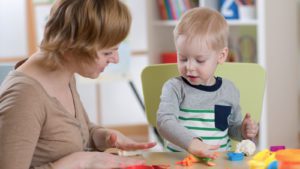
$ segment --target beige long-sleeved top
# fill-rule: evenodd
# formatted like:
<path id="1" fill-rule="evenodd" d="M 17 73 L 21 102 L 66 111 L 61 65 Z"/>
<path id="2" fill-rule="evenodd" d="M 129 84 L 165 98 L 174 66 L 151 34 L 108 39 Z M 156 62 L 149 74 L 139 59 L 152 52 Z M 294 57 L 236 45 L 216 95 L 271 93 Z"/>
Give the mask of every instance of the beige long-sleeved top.
<path id="1" fill-rule="evenodd" d="M 52 162 L 72 153 L 89 149 L 94 148 L 91 136 L 97 127 L 90 123 L 77 92 L 74 77 L 70 85 L 71 91 L 73 96 L 75 108 L 75 117 L 70 114 L 56 98 L 49 96 L 39 82 L 32 78 L 20 72 L 12 71 L 7 77 L 0 87 L 0 169 L 26 169 L 30 168 L 41 169 L 45 169 L 52 168 Z"/>

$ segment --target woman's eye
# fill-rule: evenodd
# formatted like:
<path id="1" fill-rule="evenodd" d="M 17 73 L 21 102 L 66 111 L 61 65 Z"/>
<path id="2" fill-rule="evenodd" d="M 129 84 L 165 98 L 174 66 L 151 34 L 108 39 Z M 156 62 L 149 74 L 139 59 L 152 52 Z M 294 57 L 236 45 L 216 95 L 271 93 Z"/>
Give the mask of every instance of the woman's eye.
<path id="1" fill-rule="evenodd" d="M 111 52 L 107 52 L 103 53 L 106 57 L 107 56 L 114 54 Z"/>

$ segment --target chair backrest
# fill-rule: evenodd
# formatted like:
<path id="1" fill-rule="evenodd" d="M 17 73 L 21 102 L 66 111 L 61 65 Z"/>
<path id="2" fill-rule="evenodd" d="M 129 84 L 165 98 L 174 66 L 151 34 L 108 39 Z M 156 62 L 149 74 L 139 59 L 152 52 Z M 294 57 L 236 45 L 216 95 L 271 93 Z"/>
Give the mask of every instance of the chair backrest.
<path id="1" fill-rule="evenodd" d="M 4 64 L 0 64 L 0 87 L 2 83 L 5 78 L 10 71 L 14 69 L 14 65 L 12 64 L 8 64 L 2 63 Z"/>
<path id="2" fill-rule="evenodd" d="M 260 65 L 252 63 L 223 63 L 225 64 L 219 65 L 215 75 L 231 80 L 236 86 L 240 92 L 240 103 L 243 115 L 247 112 L 249 112 L 254 120 L 258 122 L 260 119 L 260 115 L 262 110 L 264 90 L 265 86 L 265 71 Z M 156 115 L 160 100 L 160 96 L 163 84 L 169 79 L 179 75 L 177 67 L 177 64 L 158 64 L 148 66 L 144 69 L 141 76 L 145 107 L 148 122 L 153 126 L 156 126 Z"/>

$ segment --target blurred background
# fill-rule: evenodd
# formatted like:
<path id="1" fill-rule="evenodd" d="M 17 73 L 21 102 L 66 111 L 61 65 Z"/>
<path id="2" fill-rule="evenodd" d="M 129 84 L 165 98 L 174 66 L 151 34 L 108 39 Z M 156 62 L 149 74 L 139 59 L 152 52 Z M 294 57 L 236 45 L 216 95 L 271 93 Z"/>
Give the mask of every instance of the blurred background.
<path id="1" fill-rule="evenodd" d="M 300 148 L 300 65 L 300 21 L 300 0 L 274 0 L 270 1 L 264 0 L 142 0 L 123 0 L 131 10 L 133 21 L 130 34 L 120 47 L 120 64 L 111 66 L 98 79 L 92 80 L 77 76 L 77 82 L 79 93 L 90 118 L 94 122 L 103 126 L 118 129 L 133 138 L 140 141 L 153 140 L 157 139 L 151 127 L 148 125 L 143 106 L 143 98 L 140 77 L 141 72 L 145 66 L 151 64 L 176 62 L 176 56 L 173 39 L 172 32 L 179 17 L 188 9 L 200 6 L 205 6 L 220 11 L 227 20 L 230 27 L 229 47 L 230 51 L 229 62 L 245 62 L 258 63 L 266 69 L 267 80 L 263 111 L 260 123 L 260 148 L 266 148 L 272 145 L 284 145 L 291 148 Z M 54 0 L 0 0 L 0 76 L 4 76 L 14 63 L 29 56 L 37 50 L 43 34 L 43 29 L 52 4 Z M 161 150 L 161 146 L 157 146 L 156 150 Z"/>

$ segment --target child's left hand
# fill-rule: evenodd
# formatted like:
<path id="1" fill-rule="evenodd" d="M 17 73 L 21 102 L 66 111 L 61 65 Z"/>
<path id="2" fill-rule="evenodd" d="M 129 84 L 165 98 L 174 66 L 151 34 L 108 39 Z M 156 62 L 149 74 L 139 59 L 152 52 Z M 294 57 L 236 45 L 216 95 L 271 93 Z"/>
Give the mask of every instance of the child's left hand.
<path id="1" fill-rule="evenodd" d="M 251 117 L 249 113 L 246 113 L 246 114 L 242 123 L 242 128 L 241 126 L 242 133 L 242 137 L 245 139 L 254 139 L 258 133 L 259 128 L 257 123 L 251 119 Z"/>

